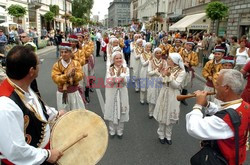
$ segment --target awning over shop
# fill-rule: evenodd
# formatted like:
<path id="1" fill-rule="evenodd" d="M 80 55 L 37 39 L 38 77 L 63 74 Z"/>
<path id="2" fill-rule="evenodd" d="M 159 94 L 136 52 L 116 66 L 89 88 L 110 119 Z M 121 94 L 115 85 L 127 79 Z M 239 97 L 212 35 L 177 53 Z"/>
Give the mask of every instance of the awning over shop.
<path id="1" fill-rule="evenodd" d="M 0 6 L 0 15 L 6 15 L 6 12 L 4 8 Z"/>
<path id="2" fill-rule="evenodd" d="M 204 29 L 208 29 L 208 21 L 203 22 L 203 18 L 204 20 L 206 17 L 206 13 L 198 13 L 200 14 L 188 15 L 186 16 L 171 26 L 170 26 L 169 30 L 172 31 L 178 31 L 176 30 L 182 31 L 186 31 L 188 29 L 200 29 L 200 30 Z"/>

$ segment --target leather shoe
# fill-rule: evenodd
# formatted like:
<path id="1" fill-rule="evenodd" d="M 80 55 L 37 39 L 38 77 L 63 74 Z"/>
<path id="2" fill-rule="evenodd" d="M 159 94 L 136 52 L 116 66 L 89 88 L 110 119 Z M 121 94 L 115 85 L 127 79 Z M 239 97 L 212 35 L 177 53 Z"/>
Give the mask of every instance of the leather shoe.
<path id="1" fill-rule="evenodd" d="M 160 139 L 159 137 L 159 140 L 161 144 L 165 144 L 165 140 L 164 139 Z"/>
<path id="2" fill-rule="evenodd" d="M 117 135 L 119 139 L 122 139 L 123 137 L 123 135 Z"/>
<path id="3" fill-rule="evenodd" d="M 172 140 L 169 140 L 165 138 L 165 142 L 169 145 L 172 145 Z"/>

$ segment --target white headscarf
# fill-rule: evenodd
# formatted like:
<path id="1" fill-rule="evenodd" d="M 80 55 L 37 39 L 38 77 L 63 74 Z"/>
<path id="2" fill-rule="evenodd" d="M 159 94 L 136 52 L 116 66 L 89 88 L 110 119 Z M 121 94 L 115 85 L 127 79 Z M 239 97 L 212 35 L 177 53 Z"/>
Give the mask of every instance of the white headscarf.
<path id="1" fill-rule="evenodd" d="M 155 48 L 153 52 L 153 56 L 155 57 L 155 53 L 158 51 L 161 51 L 162 53 L 162 49 L 158 47 L 156 48 Z"/>
<path id="2" fill-rule="evenodd" d="M 123 56 L 122 52 L 118 51 L 115 51 L 112 55 L 111 65 L 112 64 L 114 64 L 114 60 L 115 56 L 120 55 L 121 55 L 123 61 Z"/>
<path id="3" fill-rule="evenodd" d="M 142 39 L 138 39 L 136 42 L 137 46 L 140 42 L 144 42 L 143 41 Z"/>
<path id="4" fill-rule="evenodd" d="M 170 53 L 169 56 L 175 64 L 177 64 L 180 68 L 184 70 L 185 68 L 184 69 L 184 64 L 182 58 L 179 53 Z"/>
<path id="5" fill-rule="evenodd" d="M 112 53 L 113 53 L 117 51 L 121 52 L 121 50 L 122 50 L 120 46 L 115 46 L 114 48 L 113 46 Z"/>

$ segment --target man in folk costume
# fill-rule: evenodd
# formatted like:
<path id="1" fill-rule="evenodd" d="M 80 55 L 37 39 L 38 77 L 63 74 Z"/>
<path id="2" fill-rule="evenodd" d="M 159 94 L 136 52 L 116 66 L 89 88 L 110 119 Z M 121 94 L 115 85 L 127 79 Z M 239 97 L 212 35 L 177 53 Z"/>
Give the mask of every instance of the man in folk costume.
<path id="1" fill-rule="evenodd" d="M 215 92 L 215 90 L 214 85 L 217 79 L 219 71 L 222 69 L 222 62 L 221 64 L 222 59 L 223 55 L 224 57 L 225 51 L 222 47 L 216 47 L 214 51 L 214 59 L 207 62 L 202 71 L 202 72 L 203 77 L 207 80 L 207 82 L 205 86 L 204 91 L 211 92 Z M 209 102 L 210 101 L 214 101 L 214 96 L 212 95 L 208 97 Z"/>
<path id="2" fill-rule="evenodd" d="M 137 46 L 135 50 L 134 57 L 135 62 L 134 65 L 135 63 L 133 70 L 133 78 L 135 82 L 135 91 L 138 92 L 139 92 L 140 84 L 140 77 L 141 63 L 140 58 L 142 54 L 144 51 L 143 45 L 143 41 L 142 39 L 138 39 L 136 43 L 137 43 Z"/>
<path id="3" fill-rule="evenodd" d="M 149 42 L 147 42 L 145 46 L 145 49 L 143 53 L 140 57 L 141 64 L 140 79 L 140 103 L 143 104 L 144 104 L 147 95 L 146 95 L 148 83 L 148 66 L 149 62 L 152 58 L 152 51 L 151 53 L 152 44 Z"/>
<path id="4" fill-rule="evenodd" d="M 182 43 L 181 39 L 177 38 L 176 38 L 173 46 L 169 49 L 169 53 L 179 53 L 185 48 L 182 47 Z"/>
<path id="5" fill-rule="evenodd" d="M 112 59 L 113 59 L 111 64 L 107 71 L 107 84 L 105 90 L 105 108 L 104 119 L 109 121 L 109 133 L 111 137 L 114 137 L 116 133 L 120 139 L 122 138 L 123 134 L 124 127 L 124 123 L 129 121 L 129 104 L 128 93 L 127 84 L 129 77 L 129 70 L 128 68 L 123 66 L 123 62 L 125 61 L 121 52 L 117 51 L 112 54 Z"/>
<path id="6" fill-rule="evenodd" d="M 166 143 L 170 145 L 172 144 L 172 131 L 174 124 L 178 123 L 180 112 L 180 102 L 176 100 L 177 95 L 180 95 L 180 92 L 182 88 L 184 79 L 186 74 L 182 58 L 179 54 L 180 53 L 170 53 L 168 58 L 167 61 L 168 67 L 163 69 L 163 70 L 160 77 L 163 84 L 163 86 L 160 90 L 159 96 L 157 100 L 154 112 L 154 118 L 158 121 L 159 125 L 157 132 L 159 137 L 160 143 L 164 144 Z"/>
<path id="7" fill-rule="evenodd" d="M 188 83 L 190 83 L 191 82 L 193 77 L 194 77 L 194 71 L 192 67 L 198 66 L 198 56 L 196 52 L 192 51 L 193 49 L 194 43 L 190 41 L 187 41 L 185 45 L 185 50 L 184 48 L 181 52 L 180 50 L 180 55 L 182 56 L 186 72 L 187 72 L 185 82 L 184 80 L 184 89 L 182 91 L 182 95 L 187 95 L 188 92 L 186 88 L 187 88 Z M 187 106 L 188 105 L 186 101 L 184 100 L 183 99 L 182 103 Z"/>
<path id="8" fill-rule="evenodd" d="M 55 163 L 62 156 L 61 152 L 55 149 L 49 150 L 50 128 L 49 123 L 56 120 L 59 117 L 65 113 L 62 111 L 56 111 L 54 108 L 46 106 L 39 96 L 30 88 L 31 82 L 38 76 L 39 68 L 39 60 L 36 54 L 30 49 L 24 46 L 16 46 L 11 49 L 7 56 L 6 62 L 7 64 L 6 71 L 8 78 L 4 80 L 0 86 L 0 130 L 1 134 L 0 139 L 0 156 L 3 157 L 1 161 L 1 165 L 26 164 L 40 164 L 47 165 L 50 163 Z"/>
<path id="9" fill-rule="evenodd" d="M 88 76 L 89 74 L 90 78 L 88 78 L 89 87 L 89 91 L 93 92 L 92 87 L 92 83 L 93 85 L 94 79 L 90 77 L 95 75 L 94 65 L 95 66 L 94 50 L 95 49 L 94 47 L 94 43 L 90 38 L 90 37 L 89 33 L 85 33 L 84 37 L 85 43 L 90 48 L 91 52 L 91 53 L 88 59 Z"/>
<path id="10" fill-rule="evenodd" d="M 58 109 L 64 109 L 68 111 L 75 109 L 85 109 L 84 103 L 78 90 L 79 88 L 79 82 L 83 79 L 83 75 L 82 68 L 79 62 L 78 61 L 71 58 L 72 54 L 72 48 L 70 43 L 62 43 L 59 48 L 60 48 L 61 59 L 54 64 L 53 66 L 51 75 L 53 80 L 57 85 L 58 86 L 57 97 L 57 105 Z"/>
<path id="11" fill-rule="evenodd" d="M 163 49 L 162 50 L 162 54 L 164 59 L 168 59 L 167 58 L 169 54 L 169 52 L 172 47 L 169 43 L 168 45 L 168 38 L 169 37 L 165 36 L 162 41 L 162 42 L 159 46 L 159 48 Z"/>
<path id="12" fill-rule="evenodd" d="M 155 48 L 153 54 L 153 58 L 149 61 L 148 70 L 148 82 L 147 97 L 147 101 L 149 104 L 149 119 L 152 119 L 153 117 L 155 106 L 156 103 L 159 95 L 162 84 L 159 77 L 162 70 L 167 67 L 167 64 L 165 60 L 163 59 L 162 58 L 162 50 L 159 48 Z"/>
<path id="13" fill-rule="evenodd" d="M 71 56 L 72 54 L 72 59 L 79 61 L 80 64 L 83 64 L 84 62 L 84 58 L 82 57 L 82 53 L 80 49 L 78 49 L 79 45 L 78 37 L 75 35 L 70 35 L 68 39 L 69 42 L 72 48 L 72 52 Z"/>
<path id="14" fill-rule="evenodd" d="M 196 103 L 194 106 L 192 111 L 186 115 L 186 128 L 188 133 L 195 138 L 201 140 L 205 140 L 206 144 L 214 144 L 209 146 L 219 152 L 226 160 L 229 165 L 234 165 L 236 164 L 243 165 L 247 155 L 246 149 L 247 147 L 247 138 L 249 130 L 250 120 L 250 105 L 246 102 L 241 99 L 241 95 L 243 88 L 244 79 L 242 74 L 238 71 L 233 69 L 222 69 L 216 82 L 215 87 L 217 92 L 215 97 L 222 102 L 218 105 L 212 102 L 206 101 L 207 91 L 196 91 Z M 235 137 L 236 139 L 235 129 L 229 115 L 225 110 L 230 108 L 236 111 L 240 117 L 240 122 L 238 130 L 238 140 L 239 148 L 238 163 L 236 160 L 236 148 Z M 205 111 L 205 118 L 204 116 L 203 107 Z"/>

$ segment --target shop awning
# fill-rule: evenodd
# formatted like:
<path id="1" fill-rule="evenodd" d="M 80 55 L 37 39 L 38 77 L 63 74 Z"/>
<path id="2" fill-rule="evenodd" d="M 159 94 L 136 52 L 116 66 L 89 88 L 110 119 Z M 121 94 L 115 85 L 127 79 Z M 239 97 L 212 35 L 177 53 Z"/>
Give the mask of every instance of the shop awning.
<path id="1" fill-rule="evenodd" d="M 6 12 L 4 8 L 0 6 L 0 15 L 6 15 Z"/>
<path id="2" fill-rule="evenodd" d="M 206 18 L 206 13 L 198 13 L 200 14 L 188 15 L 186 16 L 171 26 L 170 26 L 169 30 L 172 31 L 178 31 L 176 30 L 182 31 L 186 31 L 189 27 L 189 29 L 193 28 L 191 26 L 194 24 L 198 23 L 196 27 L 194 26 L 194 30 L 195 28 L 196 30 L 198 26 L 199 29 L 206 29 L 208 27 L 208 23 L 206 22 L 201 21 Z"/>

